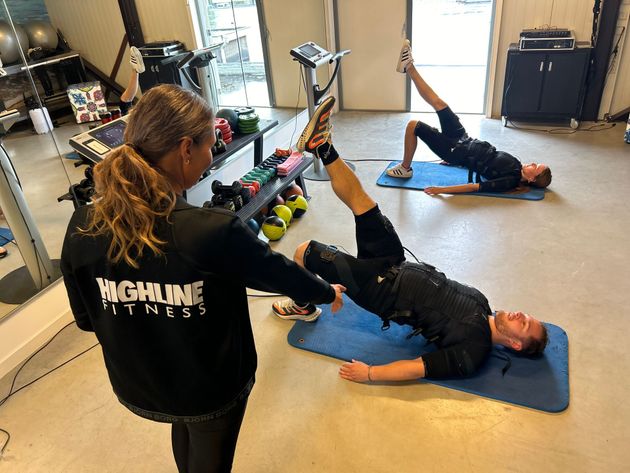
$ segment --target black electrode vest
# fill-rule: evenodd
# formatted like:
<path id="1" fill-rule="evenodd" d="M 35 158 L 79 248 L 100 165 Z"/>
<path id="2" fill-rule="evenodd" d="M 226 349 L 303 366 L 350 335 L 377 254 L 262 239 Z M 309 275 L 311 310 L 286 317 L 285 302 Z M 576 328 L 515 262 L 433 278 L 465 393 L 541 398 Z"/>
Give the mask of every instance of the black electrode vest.
<path id="1" fill-rule="evenodd" d="M 462 151 L 465 155 L 468 163 L 466 167 L 469 169 L 468 180 L 469 184 L 473 182 L 473 173 L 476 173 L 474 181 L 480 184 L 482 176 L 488 179 L 495 177 L 489 175 L 491 171 L 490 167 L 488 165 L 494 157 L 496 152 L 496 148 L 486 141 L 475 139 L 471 139 L 462 143 Z"/>
<path id="2" fill-rule="evenodd" d="M 449 279 L 434 267 L 425 263 L 409 263 L 405 262 L 400 267 L 390 270 L 388 277 L 393 278 L 393 292 L 396 296 L 394 312 L 387 316 L 383 317 L 383 329 L 388 328 L 390 320 L 399 324 L 411 325 L 414 329 L 411 335 L 421 334 L 430 342 L 440 344 L 448 342 L 449 326 L 453 321 L 463 321 L 469 317 L 482 317 L 486 319 L 491 312 L 487 299 L 481 292 L 474 288 Z"/>

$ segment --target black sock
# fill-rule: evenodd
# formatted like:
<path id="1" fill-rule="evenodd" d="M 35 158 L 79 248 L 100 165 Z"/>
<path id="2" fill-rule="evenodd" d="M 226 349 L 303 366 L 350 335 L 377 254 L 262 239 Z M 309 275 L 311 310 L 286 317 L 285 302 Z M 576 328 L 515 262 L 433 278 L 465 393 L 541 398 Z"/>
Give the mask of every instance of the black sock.
<path id="1" fill-rule="evenodd" d="M 335 161 L 335 160 L 339 158 L 339 154 L 331 143 L 327 141 L 316 149 L 317 156 L 321 159 L 324 165 L 328 165 Z"/>

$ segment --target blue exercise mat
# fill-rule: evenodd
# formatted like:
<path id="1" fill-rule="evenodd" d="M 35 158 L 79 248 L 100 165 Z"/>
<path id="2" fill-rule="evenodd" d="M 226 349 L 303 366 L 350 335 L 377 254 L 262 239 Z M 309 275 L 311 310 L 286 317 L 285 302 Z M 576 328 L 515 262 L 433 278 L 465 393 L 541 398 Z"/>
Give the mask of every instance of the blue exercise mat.
<path id="1" fill-rule="evenodd" d="M 0 246 L 10 243 L 14 238 L 14 237 L 10 229 L 0 227 Z"/>
<path id="2" fill-rule="evenodd" d="M 466 184 L 468 181 L 468 170 L 464 168 L 436 163 L 428 162 L 412 162 L 413 177 L 405 179 L 391 177 L 386 174 L 386 170 L 400 162 L 394 161 L 390 163 L 377 180 L 377 184 L 381 186 L 422 190 L 427 187 L 436 186 L 445 186 Z M 506 192 L 479 192 L 465 193 L 462 195 L 471 195 L 530 200 L 543 200 L 545 192 L 543 188 L 525 187 L 522 189 Z"/>
<path id="3" fill-rule="evenodd" d="M 532 359 L 497 346 L 479 371 L 471 378 L 444 380 L 420 380 L 420 384 L 427 382 L 498 400 L 548 412 L 560 412 L 567 408 L 569 403 L 568 356 L 568 340 L 566 332 L 556 325 L 545 323 L 549 336 L 549 344 L 541 358 Z M 436 349 L 435 345 L 429 344 L 420 336 L 405 338 L 411 331 L 411 327 L 394 324 L 386 331 L 381 330 L 381 319 L 358 306 L 344 295 L 344 307 L 339 313 L 331 314 L 329 306 L 322 307 L 322 316 L 314 323 L 296 322 L 288 335 L 288 343 L 295 347 L 347 361 L 354 359 L 373 365 L 384 364 L 401 359 L 413 359 Z M 497 354 L 508 355 L 512 365 L 503 376 L 502 371 L 506 366 L 506 360 L 499 358 Z"/>

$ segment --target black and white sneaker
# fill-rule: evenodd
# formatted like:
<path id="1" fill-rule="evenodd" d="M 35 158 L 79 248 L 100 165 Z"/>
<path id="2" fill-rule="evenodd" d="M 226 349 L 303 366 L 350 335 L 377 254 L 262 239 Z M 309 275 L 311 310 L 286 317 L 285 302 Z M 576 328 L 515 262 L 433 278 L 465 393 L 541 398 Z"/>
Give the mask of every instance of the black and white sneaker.
<path id="1" fill-rule="evenodd" d="M 408 170 L 401 164 L 403 163 L 398 163 L 398 164 L 386 170 L 386 174 L 391 177 L 400 178 L 411 178 L 413 175 L 413 170 L 411 166 Z"/>
<path id="2" fill-rule="evenodd" d="M 133 70 L 139 74 L 143 73 L 145 71 L 145 67 L 143 59 L 141 54 L 137 47 L 133 46 L 130 49 L 130 63 Z"/>
<path id="3" fill-rule="evenodd" d="M 411 51 L 410 41 L 407 39 L 405 39 L 401 48 L 398 62 L 397 66 L 396 71 L 400 73 L 405 73 L 408 66 L 413 63 L 412 50 Z"/>

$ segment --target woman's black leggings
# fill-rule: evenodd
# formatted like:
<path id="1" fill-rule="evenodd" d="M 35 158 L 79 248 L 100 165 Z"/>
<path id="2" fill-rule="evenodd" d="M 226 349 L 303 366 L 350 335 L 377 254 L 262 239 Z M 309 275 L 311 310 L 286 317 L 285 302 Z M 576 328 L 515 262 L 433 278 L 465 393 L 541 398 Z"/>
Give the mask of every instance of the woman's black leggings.
<path id="1" fill-rule="evenodd" d="M 247 402 L 247 397 L 224 415 L 210 421 L 199 423 L 178 423 L 172 424 L 172 448 L 179 473 L 222 473 L 231 471 L 236 445 Z"/>

